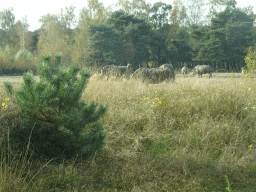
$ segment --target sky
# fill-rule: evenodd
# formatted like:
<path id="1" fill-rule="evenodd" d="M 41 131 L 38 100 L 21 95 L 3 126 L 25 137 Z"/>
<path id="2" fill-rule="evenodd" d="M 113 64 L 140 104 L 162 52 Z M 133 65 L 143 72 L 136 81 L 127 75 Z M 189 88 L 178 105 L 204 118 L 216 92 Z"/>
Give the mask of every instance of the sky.
<path id="1" fill-rule="evenodd" d="M 13 12 L 15 16 L 15 21 L 16 21 L 20 20 L 23 16 L 27 15 L 27 19 L 30 26 L 28 30 L 33 31 L 39 28 L 40 28 L 40 23 L 38 21 L 41 17 L 42 16 L 48 14 L 46 13 L 55 14 L 60 13 L 61 8 L 70 7 L 68 6 L 72 5 L 76 6 L 75 13 L 77 17 L 79 16 L 79 12 L 83 7 L 87 7 L 87 0 L 63 0 L 59 1 L 53 0 L 42 0 L 38 1 L 32 0 L 6 0 L 1 2 L 0 7 L 0 11 L 11 7 L 15 10 Z M 237 0 L 237 7 L 246 7 L 250 5 L 253 5 L 254 9 L 253 8 L 255 15 L 256 13 L 256 1 L 254 0 Z M 114 4 L 119 0 L 99 0 L 99 2 L 103 2 L 104 6 L 105 7 L 106 7 L 112 4 Z M 173 5 L 172 4 L 173 0 L 162 0 L 162 2 Z M 146 0 L 146 2 L 150 2 L 152 4 L 161 0 Z"/>

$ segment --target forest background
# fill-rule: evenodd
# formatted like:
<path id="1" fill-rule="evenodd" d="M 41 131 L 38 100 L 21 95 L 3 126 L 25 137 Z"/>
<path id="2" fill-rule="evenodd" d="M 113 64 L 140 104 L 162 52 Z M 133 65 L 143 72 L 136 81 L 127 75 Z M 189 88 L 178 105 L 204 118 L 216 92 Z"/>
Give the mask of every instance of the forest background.
<path id="1" fill-rule="evenodd" d="M 143 0 L 135 0 L 131 1 L 119 0 L 116 6 L 106 7 L 97 0 L 87 0 L 87 7 L 80 9 L 79 18 L 75 17 L 75 6 L 66 7 L 56 14 L 45 14 L 40 19 L 41 27 L 34 31 L 28 31 L 29 24 L 25 16 L 16 22 L 13 8 L 3 9 L 0 13 L 0 73 L 6 75 L 21 74 L 28 70 L 36 71 L 35 66 L 43 54 L 53 54 L 59 52 L 63 53 L 62 65 L 68 66 L 72 63 L 96 71 L 106 65 L 112 64 L 117 65 L 126 65 L 132 63 L 134 70 L 142 66 L 151 67 L 157 67 L 164 63 L 174 63 L 176 68 L 180 68 L 186 63 L 191 63 L 195 61 L 210 61 L 216 63 L 226 63 L 221 67 L 229 68 L 229 62 L 236 69 L 245 66 L 244 58 L 250 45 L 254 50 L 256 38 L 255 16 L 252 6 L 237 8 L 237 0 L 211 0 L 207 1 L 191 0 L 189 4 L 185 1 L 176 0 L 170 5 L 162 2 L 158 2 L 152 5 Z M 209 8 L 207 13 L 204 8 L 205 2 Z"/>

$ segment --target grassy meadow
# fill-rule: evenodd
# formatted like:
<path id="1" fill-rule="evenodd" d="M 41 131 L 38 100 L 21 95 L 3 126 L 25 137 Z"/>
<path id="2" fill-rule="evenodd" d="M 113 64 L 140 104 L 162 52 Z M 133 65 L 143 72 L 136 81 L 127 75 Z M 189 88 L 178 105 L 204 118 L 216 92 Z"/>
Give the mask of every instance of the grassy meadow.
<path id="1" fill-rule="evenodd" d="M 101 80 L 95 75 L 91 77 L 82 97 L 88 103 L 95 102 L 108 106 L 108 112 L 100 121 L 107 133 L 103 153 L 97 153 L 91 159 L 83 161 L 72 160 L 57 164 L 45 159 L 38 160 L 12 155 L 11 147 L 6 158 L 1 158 L 0 171 L 0 191 L 86 191 L 90 192 L 97 191 L 131 191 L 135 192 L 150 191 L 199 191 L 221 192 L 228 191 L 256 191 L 256 127 L 255 123 L 256 111 L 256 80 L 230 74 L 219 76 L 213 73 L 213 78 L 209 79 L 207 74 L 200 78 L 196 77 L 184 77 L 179 73 L 175 83 L 163 83 L 155 85 L 147 84 L 132 80 Z M 15 117 L 18 107 L 6 93 L 2 81 L 0 87 L 0 100 L 2 104 L 0 114 L 2 128 L 0 133 L 5 134 L 19 119 Z M 14 87 L 18 87 L 19 83 L 16 83 Z"/>

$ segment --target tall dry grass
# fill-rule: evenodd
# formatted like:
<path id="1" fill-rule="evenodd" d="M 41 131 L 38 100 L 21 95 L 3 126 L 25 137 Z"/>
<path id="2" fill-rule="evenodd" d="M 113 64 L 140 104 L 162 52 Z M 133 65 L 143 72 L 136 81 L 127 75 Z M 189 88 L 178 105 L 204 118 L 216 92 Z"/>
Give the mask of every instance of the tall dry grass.
<path id="1" fill-rule="evenodd" d="M 137 81 L 129 80 L 102 80 L 94 76 L 90 79 L 82 98 L 89 103 L 93 101 L 109 106 L 107 114 L 100 120 L 108 134 L 105 142 L 104 153 L 98 154 L 86 161 L 76 162 L 64 162 L 58 165 L 49 164 L 37 174 L 33 181 L 29 183 L 26 191 L 43 191 L 47 190 L 62 191 L 201 191 L 255 191 L 256 165 L 255 159 L 256 155 L 255 141 L 256 135 L 255 123 L 256 107 L 255 97 L 256 93 L 255 80 L 249 80 L 241 78 L 210 79 L 206 78 L 177 78 L 176 83 L 170 83 L 154 85 L 147 85 Z M 31 164 L 30 175 L 36 174 L 47 161 L 42 161 Z M 22 189 L 21 184 L 12 189 Z"/>

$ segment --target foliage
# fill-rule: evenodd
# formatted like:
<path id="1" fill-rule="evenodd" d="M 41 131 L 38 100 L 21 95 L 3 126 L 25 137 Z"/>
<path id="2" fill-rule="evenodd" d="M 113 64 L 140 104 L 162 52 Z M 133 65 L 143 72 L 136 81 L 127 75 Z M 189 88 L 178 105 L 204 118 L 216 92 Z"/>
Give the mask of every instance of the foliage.
<path id="1" fill-rule="evenodd" d="M 19 50 L 16 54 L 15 51 L 9 46 L 7 46 L 3 49 L 0 48 L 0 68 L 1 74 L 8 75 L 20 74 L 20 75 L 28 70 L 33 70 L 33 73 L 35 70 L 35 65 L 36 59 L 32 54 L 30 51 L 23 49 L 25 50 Z"/>
<path id="2" fill-rule="evenodd" d="M 22 150 L 30 140 L 32 150 L 34 150 L 35 155 L 58 158 L 89 157 L 102 148 L 105 134 L 101 125 L 97 123 L 98 119 L 108 110 L 102 104 L 97 111 L 96 109 L 98 105 L 93 102 L 89 105 L 80 99 L 88 78 L 90 77 L 90 72 L 84 68 L 81 70 L 75 64 L 68 68 L 60 66 L 61 58 L 61 54 L 55 54 L 55 65 L 50 65 L 50 55 L 45 55 L 42 62 L 38 64 L 39 81 L 36 80 L 31 71 L 27 72 L 23 76 L 24 81 L 15 93 L 16 99 L 21 111 L 21 115 L 23 124 L 14 128 L 10 134 L 10 141 L 13 147 L 17 150 Z M 11 85 L 5 84 L 8 93 L 12 93 Z M 77 78 L 79 70 L 81 78 Z"/>
<path id="3" fill-rule="evenodd" d="M 191 52 L 193 51 L 188 42 L 188 32 L 186 28 L 185 27 L 182 27 L 178 28 L 175 34 L 175 40 L 171 43 L 175 45 L 176 49 L 177 47 L 178 55 L 177 60 L 183 62 L 188 62 L 192 61 L 192 57 Z"/>
<path id="4" fill-rule="evenodd" d="M 191 26 L 191 37 L 190 42 L 192 46 L 193 50 L 193 57 L 199 60 L 213 60 L 217 61 L 224 60 L 227 62 L 242 62 L 245 55 L 246 48 L 252 44 L 253 38 L 252 30 L 253 22 L 253 16 L 246 13 L 236 8 L 226 8 L 225 10 L 217 14 L 216 14 L 215 18 L 212 18 L 210 27 L 206 25 L 204 26 Z"/>
<path id="5" fill-rule="evenodd" d="M 74 53 L 72 59 L 73 63 L 77 64 L 77 65 L 85 67 L 86 65 L 88 68 L 88 59 L 90 56 L 94 51 L 91 46 L 91 42 L 89 40 L 89 34 L 88 29 L 89 27 L 87 21 L 86 22 L 84 18 L 80 20 L 79 21 L 79 26 L 75 31 L 75 42 L 73 46 L 74 50 Z"/>
<path id="6" fill-rule="evenodd" d="M 0 48 L 0 70 L 6 69 L 11 70 L 13 67 L 15 59 L 14 57 L 14 53 L 13 49 L 9 46 L 7 46 L 3 49 Z"/>
<path id="7" fill-rule="evenodd" d="M 191 60 L 191 53 L 194 60 L 209 60 L 230 63 L 242 63 L 248 47 L 255 45 L 255 32 L 253 32 L 253 24 L 255 17 L 251 7 L 243 8 L 236 8 L 236 1 L 222 1 L 218 0 L 209 2 L 211 9 L 206 22 L 203 17 L 207 14 L 204 14 L 205 2 L 201 0 L 186 1 L 176 0 L 170 5 L 162 2 L 158 2 L 152 5 L 144 0 L 119 0 L 114 6 L 106 8 L 99 0 L 88 0 L 88 6 L 81 9 L 78 22 L 76 22 L 75 12 L 75 6 L 66 7 L 56 14 L 46 14 L 40 18 L 41 25 L 40 29 L 33 32 L 28 31 L 28 24 L 25 18 L 16 22 L 12 8 L 0 11 L 1 30 L 0 28 L 0 46 L 3 50 L 7 45 L 13 50 L 14 55 L 20 50 L 26 49 L 40 58 L 41 55 L 48 53 L 62 52 L 63 56 L 62 61 L 64 66 L 68 66 L 72 62 L 82 67 L 96 68 L 100 68 L 104 65 L 109 64 L 126 65 L 129 61 L 135 69 L 148 62 L 154 60 L 156 67 L 160 62 L 173 61 L 183 62 Z M 20 65 L 17 67 L 10 62 L 7 66 L 9 71 L 4 71 L 5 75 L 15 70 L 21 74 Z M 97 29 L 101 33 L 111 33 L 106 38 L 97 36 L 96 33 L 91 33 Z M 89 26 L 96 26 L 92 31 Z M 104 44 L 104 47 L 99 46 L 100 42 Z M 114 11 L 116 7 L 121 8 L 117 11 Z M 157 34 L 151 31 L 158 31 L 158 36 Z"/>
<path id="8" fill-rule="evenodd" d="M 203 45 L 200 49 L 196 58 L 196 59 L 201 60 L 217 60 L 221 60 L 226 58 L 225 51 L 224 53 L 225 47 L 226 46 L 222 43 L 225 42 L 225 29 L 217 29 L 215 30 L 209 30 L 205 38 L 204 44 Z"/>
<path id="9" fill-rule="evenodd" d="M 149 44 L 150 48 L 151 58 L 154 62 L 154 67 L 159 67 L 161 64 L 169 62 L 168 61 L 168 56 L 167 51 L 166 40 L 165 36 L 161 33 L 157 31 L 152 31 L 149 40 Z"/>
<path id="10" fill-rule="evenodd" d="M 162 2 L 156 2 L 152 7 L 150 11 L 151 14 L 150 21 L 153 29 L 160 29 L 164 24 L 168 24 L 170 15 L 171 15 L 172 5 L 167 4 Z"/>
<path id="11" fill-rule="evenodd" d="M 187 1 L 183 1 L 185 5 L 185 11 L 184 8 L 182 12 L 183 17 L 180 18 L 184 18 L 186 20 L 186 24 L 189 24 L 190 26 L 195 24 L 196 25 L 203 25 L 204 21 L 204 17 L 206 12 L 206 4 L 204 0 L 191 0 Z"/>
<path id="12" fill-rule="evenodd" d="M 90 55 L 87 60 L 92 64 L 97 63 L 101 66 L 108 64 L 125 65 L 129 62 L 133 64 L 135 68 L 138 68 L 140 63 L 149 61 L 149 54 L 148 41 L 150 30 L 150 25 L 143 20 L 136 18 L 132 15 L 127 14 L 122 11 L 116 11 L 111 15 L 106 24 L 91 24 L 88 30 L 90 34 L 90 47 L 93 51 Z"/>
<path id="13" fill-rule="evenodd" d="M 149 60 L 150 53 L 149 52 L 149 43 L 148 41 L 150 32 L 150 28 L 149 24 L 144 21 L 144 22 L 132 24 L 130 24 L 126 27 L 125 32 L 124 38 L 126 39 L 126 49 L 127 51 L 130 47 L 133 53 L 133 57 L 132 58 L 128 58 L 130 63 L 131 62 L 133 63 L 135 68 L 137 68 L 144 62 L 148 62 Z"/>
<path id="14" fill-rule="evenodd" d="M 10 8 L 6 9 L 2 10 L 4 11 L 0 11 L 0 18 L 1 28 L 5 30 L 8 30 L 14 26 L 15 19 L 15 15 L 12 13 L 13 9 L 14 8 Z"/>
<path id="15" fill-rule="evenodd" d="M 7 9 L 3 9 L 3 11 L 0 11 L 0 22 L 1 26 L 0 33 L 0 38 L 2 42 L 0 44 L 1 44 L 1 48 L 5 48 L 5 46 L 9 46 L 15 53 L 19 48 L 19 38 L 15 29 L 16 27 L 15 20 L 15 16 L 13 12 L 13 8 L 9 8 Z"/>
<path id="16" fill-rule="evenodd" d="M 61 13 L 59 15 L 60 21 L 63 27 L 65 32 L 67 33 L 71 31 L 68 30 L 72 28 L 75 26 L 76 20 L 75 14 L 74 12 L 76 7 L 73 5 L 69 6 L 71 7 L 65 7 L 65 9 L 62 9 L 61 7 Z M 71 35 L 70 33 L 69 36 Z"/>
<path id="17" fill-rule="evenodd" d="M 63 13 L 59 15 L 55 14 L 47 14 L 41 17 L 42 18 L 38 21 L 42 23 L 40 29 L 40 34 L 37 47 L 38 45 L 39 55 L 49 54 L 47 53 L 53 54 L 57 52 L 62 52 L 63 56 L 62 61 L 63 61 L 63 65 L 67 65 L 66 66 L 70 64 L 72 60 L 72 55 L 73 51 L 72 46 L 72 40 L 71 33 L 72 35 L 72 30 L 68 27 L 72 25 L 72 11 L 74 11 L 75 10 L 71 7 L 65 18 L 65 14 Z M 68 15 L 71 14 L 71 16 Z"/>
<path id="18" fill-rule="evenodd" d="M 84 7 L 80 13 L 80 21 L 78 22 L 84 21 L 88 24 L 97 23 L 101 23 L 105 21 L 109 14 L 109 13 L 102 2 L 99 2 L 99 0 L 89 0 L 88 3 L 88 8 L 86 8 Z"/>
<path id="19" fill-rule="evenodd" d="M 106 9 L 103 4 L 97 0 L 92 0 L 88 1 L 88 8 L 85 7 L 80 10 L 78 24 L 75 30 L 74 31 L 75 35 L 74 40 L 75 38 L 74 47 L 74 53 L 72 57 L 72 61 L 80 66 L 85 67 L 90 67 L 90 69 L 92 69 L 92 65 L 94 65 L 96 61 L 92 61 L 91 58 L 93 54 L 97 54 L 97 50 L 93 49 L 93 43 L 90 38 L 91 38 L 89 30 L 89 26 L 95 24 L 102 24 L 106 19 L 109 13 Z M 93 67 L 97 67 L 99 66 L 95 66 Z"/>
<path id="20" fill-rule="evenodd" d="M 124 64 L 125 57 L 124 53 L 124 42 L 121 37 L 122 36 L 111 27 L 104 24 L 92 24 L 94 25 L 90 25 L 90 29 L 89 30 L 92 35 L 90 39 L 92 42 L 92 46 L 95 51 L 91 56 L 90 61 L 93 62 L 99 63 L 101 67 L 102 66 L 108 64 Z"/>
<path id="21" fill-rule="evenodd" d="M 8 42 L 9 36 L 8 32 L 2 29 L 0 29 L 0 39 L 1 39 L 0 43 L 0 47 L 5 47 L 6 46 Z"/>
<path id="22" fill-rule="evenodd" d="M 26 16 L 24 17 L 15 24 L 15 30 L 18 36 L 20 41 L 20 45 L 19 47 L 20 49 L 24 49 L 28 47 L 28 42 L 27 38 L 28 39 L 26 34 L 28 33 L 28 28 L 29 26 Z"/>
<path id="23" fill-rule="evenodd" d="M 248 73 L 250 77 L 251 76 L 253 76 L 251 75 L 256 73 L 256 51 L 251 48 L 253 47 L 249 47 L 248 50 L 248 52 L 244 59 L 245 62 L 247 66 L 247 70 L 245 70 L 245 73 Z"/>
<path id="24" fill-rule="evenodd" d="M 173 45 L 174 46 L 169 46 L 171 47 L 167 49 L 166 53 L 168 61 L 177 61 L 178 55 L 178 49 Z"/>
<path id="25" fill-rule="evenodd" d="M 151 4 L 147 2 L 144 0 L 131 0 L 133 1 L 125 0 L 118 0 L 117 4 L 116 2 L 116 7 L 120 7 L 119 10 L 123 10 L 126 14 L 130 14 L 135 16 L 137 18 L 145 20 L 148 22 L 149 20 L 149 13 L 151 8 Z"/>
<path id="26" fill-rule="evenodd" d="M 40 33 L 39 35 L 39 30 L 34 30 L 36 31 L 30 32 L 31 36 L 31 43 L 29 47 L 29 49 L 32 53 L 37 51 L 37 44 L 39 39 Z"/>
<path id="27" fill-rule="evenodd" d="M 32 54 L 32 53 L 25 49 L 21 50 L 20 50 L 16 53 L 15 58 L 15 67 L 18 68 L 25 70 L 31 69 L 29 70 L 35 70 L 35 59 Z"/>
<path id="28" fill-rule="evenodd" d="M 187 9 L 186 8 L 180 0 L 174 0 L 173 3 L 173 9 L 171 15 L 171 23 L 174 25 L 184 26 L 188 23 L 187 18 L 187 12 L 186 14 Z"/>

